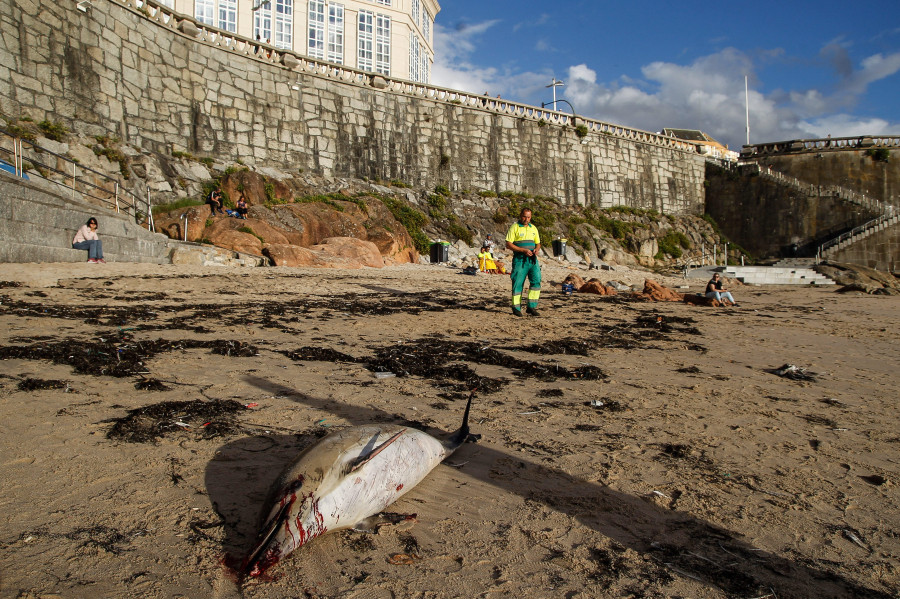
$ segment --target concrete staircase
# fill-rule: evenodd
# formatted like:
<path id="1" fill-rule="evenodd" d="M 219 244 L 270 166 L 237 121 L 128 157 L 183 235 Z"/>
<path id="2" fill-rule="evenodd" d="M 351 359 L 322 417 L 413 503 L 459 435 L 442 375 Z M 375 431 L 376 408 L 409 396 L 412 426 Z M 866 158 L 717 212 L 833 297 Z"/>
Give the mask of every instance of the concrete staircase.
<path id="1" fill-rule="evenodd" d="M 47 262 L 84 262 L 87 258 L 87 251 L 72 249 L 71 244 L 76 231 L 92 215 L 100 222 L 99 232 L 103 245 L 105 259 L 109 262 L 133 262 L 163 264 L 180 264 L 238 266 L 262 266 L 268 263 L 266 258 L 195 243 L 172 240 L 161 234 L 153 233 L 134 223 L 132 217 L 58 193 L 44 185 L 25 180 L 5 172 L 0 172 L 0 262 L 24 263 Z"/>
<path id="2" fill-rule="evenodd" d="M 820 246 L 819 255 L 821 259 L 827 259 L 831 257 L 839 251 L 876 233 L 900 224 L 900 214 L 885 214 L 885 215 L 858 227 Z"/>
<path id="3" fill-rule="evenodd" d="M 765 285 L 835 285 L 834 281 L 823 275 L 816 272 L 810 268 L 806 268 L 794 266 L 779 266 L 732 266 L 724 267 L 723 273 L 725 277 L 736 279 L 746 284 Z"/>

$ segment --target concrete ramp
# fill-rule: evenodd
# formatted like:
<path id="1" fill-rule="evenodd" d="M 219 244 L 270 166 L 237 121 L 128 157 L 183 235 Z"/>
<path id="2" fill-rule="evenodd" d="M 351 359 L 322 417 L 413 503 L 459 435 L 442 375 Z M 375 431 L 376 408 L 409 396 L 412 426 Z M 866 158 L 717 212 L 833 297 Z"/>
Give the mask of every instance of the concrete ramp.
<path id="1" fill-rule="evenodd" d="M 92 216 L 97 217 L 105 258 L 109 262 L 124 262 L 237 266 L 262 266 L 268 263 L 266 258 L 201 244 L 172 240 L 163 234 L 153 233 L 135 223 L 130 216 L 72 198 L 38 183 L 25 180 L 0 171 L 0 262 L 19 263 L 54 262 L 84 262 L 87 258 L 87 251 L 72 249 L 71 244 L 76 231 Z"/>
<path id="2" fill-rule="evenodd" d="M 810 268 L 775 266 L 727 266 L 721 271 L 725 277 L 736 279 L 746 284 L 767 285 L 835 285 L 834 281 Z"/>

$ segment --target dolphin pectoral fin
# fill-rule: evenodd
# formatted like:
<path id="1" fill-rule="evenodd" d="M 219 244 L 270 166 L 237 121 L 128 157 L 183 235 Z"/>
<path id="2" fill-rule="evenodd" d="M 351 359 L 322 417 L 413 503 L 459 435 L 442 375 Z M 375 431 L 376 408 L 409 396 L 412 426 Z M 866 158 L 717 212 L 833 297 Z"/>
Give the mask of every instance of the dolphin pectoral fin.
<path id="1" fill-rule="evenodd" d="M 352 527 L 353 531 L 377 534 L 379 529 L 383 526 L 392 525 L 398 525 L 406 522 L 415 523 L 417 520 L 417 514 L 404 514 L 387 512 L 383 512 L 364 519 Z"/>
<path id="2" fill-rule="evenodd" d="M 366 456 L 362 456 L 353 461 L 348 464 L 349 468 L 347 469 L 346 474 L 352 473 L 358 470 L 367 463 L 373 459 L 382 451 L 401 436 L 405 432 L 405 428 L 394 435 Z"/>

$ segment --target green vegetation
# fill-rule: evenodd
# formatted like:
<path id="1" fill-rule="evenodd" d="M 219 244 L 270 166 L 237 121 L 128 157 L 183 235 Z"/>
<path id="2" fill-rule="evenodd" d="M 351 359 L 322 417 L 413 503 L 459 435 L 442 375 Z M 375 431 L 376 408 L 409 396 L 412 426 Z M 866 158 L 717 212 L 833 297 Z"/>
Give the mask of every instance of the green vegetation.
<path id="1" fill-rule="evenodd" d="M 320 194 L 301 197 L 294 200 L 295 203 L 322 203 L 327 205 L 339 212 L 344 212 L 344 207 L 337 202 L 350 200 L 345 196 L 339 193 L 332 193 L 330 194 Z M 281 201 L 278 203 L 287 203 L 287 201 Z"/>
<path id="2" fill-rule="evenodd" d="M 27 128 L 19 126 L 14 123 L 10 122 L 6 128 L 7 133 L 17 138 L 32 142 L 36 142 L 36 135 L 32 131 Z"/>
<path id="3" fill-rule="evenodd" d="M 578 138 L 583 138 L 588 135 L 589 131 L 587 126 L 582 124 L 575 127 L 575 132 Z"/>
<path id="4" fill-rule="evenodd" d="M 214 224 L 214 220 L 212 218 L 208 218 L 205 222 L 205 227 L 209 227 L 213 225 Z"/>
<path id="5" fill-rule="evenodd" d="M 195 160 L 195 157 L 191 153 L 175 150 L 170 154 L 175 158 L 191 160 Z"/>
<path id="6" fill-rule="evenodd" d="M 682 249 L 689 249 L 691 246 L 691 242 L 684 233 L 671 229 L 667 231 L 665 236 L 658 240 L 658 244 L 659 250 L 655 257 L 662 260 L 666 254 L 671 256 L 676 259 L 681 257 L 683 253 Z"/>
<path id="7" fill-rule="evenodd" d="M 444 185 L 437 185 L 434 190 L 435 192 L 436 193 L 446 197 L 450 197 L 451 193 L 448 187 Z"/>
<path id="8" fill-rule="evenodd" d="M 130 172 L 128 169 L 128 158 L 114 145 L 118 143 L 118 138 L 106 136 L 97 136 L 95 138 L 98 144 L 92 148 L 95 155 L 105 157 L 112 162 L 118 163 L 120 172 L 125 180 L 130 179 Z"/>
<path id="9" fill-rule="evenodd" d="M 192 198 L 183 198 L 170 203 L 156 205 L 151 208 L 154 215 L 157 215 L 193 206 L 203 205 L 205 202 L 201 200 L 197 200 Z M 212 221 L 208 220 L 206 226 L 210 226 Z"/>
<path id="10" fill-rule="evenodd" d="M 253 229 L 248 226 L 242 226 L 237 229 L 238 232 L 246 233 L 252 235 L 257 238 L 260 242 L 264 244 L 265 240 L 259 235 L 254 232 Z"/>
<path id="11" fill-rule="evenodd" d="M 401 180 L 397 179 L 392 179 L 390 183 L 391 187 L 406 188 L 410 188 L 410 186 Z"/>
<path id="12" fill-rule="evenodd" d="M 870 157 L 876 162 L 889 162 L 890 154 L 890 150 L 887 148 L 870 148 L 865 152 L 866 156 Z"/>
<path id="13" fill-rule="evenodd" d="M 478 195 L 482 197 L 489 198 L 494 198 L 498 197 L 496 193 L 494 191 L 490 190 L 483 190 L 478 192 Z"/>
<path id="14" fill-rule="evenodd" d="M 418 252 L 424 254 L 428 254 L 430 247 L 430 241 L 421 228 L 427 224 L 427 219 L 425 215 L 399 199 L 387 196 L 377 196 L 391 212 L 395 219 L 403 225 L 411 237 Z"/>
<path id="15" fill-rule="evenodd" d="M 450 163 L 451 159 L 450 155 L 444 154 L 442 154 L 440 158 L 440 167 L 447 167 Z"/>
<path id="16" fill-rule="evenodd" d="M 492 216 L 492 221 L 497 224 L 505 224 L 509 218 L 508 213 L 501 209 L 497 209 Z"/>
<path id="17" fill-rule="evenodd" d="M 468 245 L 472 245 L 473 241 L 473 234 L 469 229 L 462 225 L 453 217 L 450 224 L 447 229 L 449 235 L 463 241 Z"/>
<path id="18" fill-rule="evenodd" d="M 275 197 L 275 190 L 274 186 L 271 182 L 267 181 L 264 184 L 264 189 L 266 196 L 266 205 L 275 204 L 286 203 Z M 240 191 L 243 191 L 242 186 Z"/>
<path id="19" fill-rule="evenodd" d="M 204 157 L 199 159 L 199 162 L 203 164 L 208 168 L 212 168 L 214 160 L 210 157 Z"/>
<path id="20" fill-rule="evenodd" d="M 544 127 L 548 124 L 547 123 L 543 118 L 539 120 L 537 124 L 540 128 Z"/>
<path id="21" fill-rule="evenodd" d="M 436 194 L 431 194 L 428 198 L 428 204 L 433 208 L 440 210 L 446 209 L 447 205 L 447 200 L 445 196 Z"/>
<path id="22" fill-rule="evenodd" d="M 61 142 L 69 132 L 67 128 L 61 123 L 57 121 L 52 121 L 44 120 L 38 124 L 38 128 L 44 133 L 45 137 L 54 141 Z"/>

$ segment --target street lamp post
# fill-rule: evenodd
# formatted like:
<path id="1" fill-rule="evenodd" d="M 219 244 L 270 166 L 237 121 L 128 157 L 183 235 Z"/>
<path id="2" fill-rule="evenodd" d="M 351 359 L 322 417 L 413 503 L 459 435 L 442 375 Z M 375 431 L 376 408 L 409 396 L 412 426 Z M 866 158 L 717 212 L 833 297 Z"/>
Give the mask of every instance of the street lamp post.
<path id="1" fill-rule="evenodd" d="M 553 101 L 554 111 L 558 110 L 557 109 L 556 88 L 565 85 L 563 81 L 556 80 L 554 76 L 550 85 L 546 86 L 548 88 L 552 88 L 553 96 Z"/>

